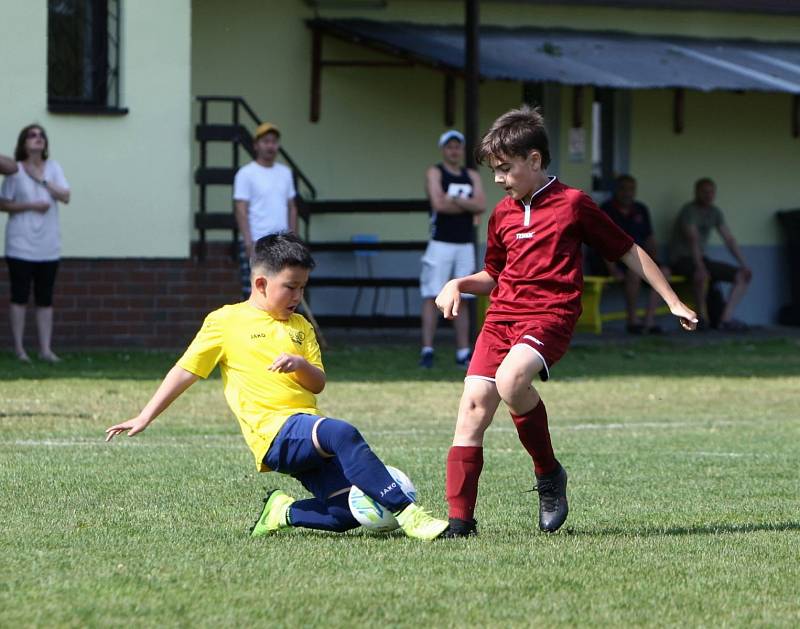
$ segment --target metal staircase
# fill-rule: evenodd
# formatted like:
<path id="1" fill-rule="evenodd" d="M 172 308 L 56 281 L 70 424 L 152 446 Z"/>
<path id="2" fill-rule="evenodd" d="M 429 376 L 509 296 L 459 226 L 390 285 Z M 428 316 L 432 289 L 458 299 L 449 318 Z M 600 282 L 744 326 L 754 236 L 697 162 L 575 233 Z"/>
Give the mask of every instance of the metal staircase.
<path id="1" fill-rule="evenodd" d="M 209 212 L 207 205 L 207 188 L 211 185 L 219 185 L 232 186 L 235 175 L 240 165 L 240 148 L 244 149 L 250 157 L 254 157 L 253 137 L 241 121 L 243 113 L 247 115 L 251 124 L 257 127 L 262 121 L 242 97 L 226 96 L 197 96 L 200 106 L 200 121 L 195 128 L 195 137 L 199 144 L 200 155 L 198 167 L 195 172 L 195 182 L 198 186 L 198 210 L 195 216 L 195 226 L 198 231 L 198 255 L 201 260 L 205 259 L 206 247 L 206 234 L 207 230 L 230 229 L 234 245 L 238 236 L 231 194 L 231 209 L 225 212 Z M 292 171 L 296 190 L 301 199 L 305 195 L 312 199 L 316 198 L 316 189 L 287 152 L 281 146 L 279 154 Z M 208 167 L 208 144 L 214 142 L 231 144 L 231 167 Z M 209 122 L 211 103 L 218 103 L 230 106 L 230 122 L 222 124 Z"/>
<path id="2" fill-rule="evenodd" d="M 254 157 L 252 135 L 242 121 L 242 115 L 254 127 L 263 122 L 242 97 L 231 96 L 197 96 L 200 107 L 200 119 L 195 131 L 195 137 L 199 145 L 199 164 L 195 174 L 195 182 L 198 186 L 198 208 L 194 221 L 198 234 L 198 256 L 201 261 L 205 259 L 208 230 L 231 230 L 232 252 L 236 251 L 235 245 L 238 235 L 231 193 L 231 208 L 227 211 L 209 211 L 207 200 L 208 186 L 232 186 L 235 174 L 240 166 L 240 147 L 250 156 Z M 279 154 L 294 174 L 299 218 L 303 221 L 302 235 L 314 253 L 321 252 L 392 251 L 424 251 L 427 240 L 411 241 L 383 240 L 376 242 L 332 241 L 309 241 L 311 218 L 320 214 L 428 213 L 429 207 L 428 199 L 392 200 L 320 200 L 312 183 L 282 146 Z M 419 287 L 419 277 L 340 277 L 325 275 L 325 268 L 319 268 L 310 278 L 308 301 L 313 304 L 311 296 L 315 287 L 338 288 L 400 288 L 404 290 Z M 415 327 L 419 325 L 419 316 L 408 313 L 402 316 L 374 314 L 366 316 L 351 315 L 316 315 L 322 326 L 385 327 Z M 208 162 L 208 143 L 231 144 L 231 167 L 209 167 Z M 212 104 L 228 107 L 226 123 L 210 122 Z"/>

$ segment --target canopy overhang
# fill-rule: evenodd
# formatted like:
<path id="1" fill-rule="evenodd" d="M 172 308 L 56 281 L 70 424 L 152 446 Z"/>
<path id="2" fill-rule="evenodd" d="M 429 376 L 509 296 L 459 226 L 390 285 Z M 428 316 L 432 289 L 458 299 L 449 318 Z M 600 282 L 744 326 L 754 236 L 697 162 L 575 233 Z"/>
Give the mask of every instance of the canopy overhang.
<path id="1" fill-rule="evenodd" d="M 480 30 L 480 74 L 483 79 L 541 82 L 623 89 L 683 88 L 704 91 L 718 90 L 778 92 L 800 94 L 800 43 L 773 43 L 750 40 L 708 39 L 598 31 L 584 31 L 527 27 L 511 28 L 483 25 Z M 451 73 L 462 74 L 464 70 L 464 32 L 461 26 L 376 21 L 356 19 L 340 20 L 314 19 L 308 25 L 314 31 L 389 53 L 411 63 L 423 64 Z"/>

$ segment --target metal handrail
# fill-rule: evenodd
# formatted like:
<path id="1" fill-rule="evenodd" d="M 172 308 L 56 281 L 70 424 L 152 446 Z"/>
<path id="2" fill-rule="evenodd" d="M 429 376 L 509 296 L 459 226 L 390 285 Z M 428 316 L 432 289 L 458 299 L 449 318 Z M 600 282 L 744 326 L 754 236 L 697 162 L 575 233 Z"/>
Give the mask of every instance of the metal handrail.
<path id="1" fill-rule="evenodd" d="M 202 103 L 204 107 L 208 102 L 225 102 L 232 103 L 237 109 L 240 105 L 247 113 L 257 126 L 263 122 L 257 114 L 241 96 L 234 96 L 209 95 L 207 96 L 196 96 L 196 100 Z M 279 149 L 279 153 L 292 170 L 298 180 L 302 182 L 307 189 L 311 199 L 317 199 L 317 193 L 316 189 L 309 179 L 282 146 Z M 234 119 L 238 119 L 238 108 L 233 115 Z M 203 116 L 203 123 L 205 123 L 205 116 Z"/>

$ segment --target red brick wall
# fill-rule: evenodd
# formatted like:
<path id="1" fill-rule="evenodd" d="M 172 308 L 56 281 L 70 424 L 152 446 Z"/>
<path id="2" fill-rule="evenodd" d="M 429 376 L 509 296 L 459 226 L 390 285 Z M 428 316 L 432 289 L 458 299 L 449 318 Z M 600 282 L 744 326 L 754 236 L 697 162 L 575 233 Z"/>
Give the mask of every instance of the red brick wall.
<path id="1" fill-rule="evenodd" d="M 230 243 L 213 243 L 208 245 L 206 260 L 202 262 L 192 259 L 106 259 L 66 258 L 61 261 L 55 287 L 53 347 L 56 352 L 62 348 L 115 347 L 182 348 L 190 341 L 208 312 L 226 303 L 232 303 L 241 299 L 238 276 L 238 264 L 230 257 Z M 0 266 L 0 338 L 4 338 L 7 350 L 12 347 L 7 313 L 10 294 L 6 266 L 3 262 Z M 38 349 L 33 303 L 31 295 L 26 326 L 26 347 L 30 353 Z"/>

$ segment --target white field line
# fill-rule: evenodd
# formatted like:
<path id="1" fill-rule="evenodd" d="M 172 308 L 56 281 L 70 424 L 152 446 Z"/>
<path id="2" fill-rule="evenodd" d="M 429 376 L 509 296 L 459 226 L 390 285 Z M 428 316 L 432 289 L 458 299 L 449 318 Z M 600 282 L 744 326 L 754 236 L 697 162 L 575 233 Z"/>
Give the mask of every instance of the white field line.
<path id="1" fill-rule="evenodd" d="M 108 443 L 101 437 L 96 440 L 80 439 L 42 439 L 38 440 L 32 439 L 0 440 L 0 447 L 109 447 L 153 447 L 186 448 L 227 449 L 237 449 L 246 448 L 245 444 L 241 443 L 241 439 L 232 440 L 228 443 L 197 443 L 197 439 L 189 439 L 185 442 L 174 440 L 142 439 L 119 437 Z"/>
<path id="2" fill-rule="evenodd" d="M 605 429 L 614 430 L 618 430 L 648 428 L 656 428 L 663 429 L 687 427 L 698 428 L 714 428 L 724 426 L 735 426 L 746 425 L 756 423 L 749 421 L 740 421 L 718 420 L 706 424 L 700 421 L 690 422 L 635 422 L 600 424 L 578 424 L 570 426 L 551 426 L 551 429 L 562 430 L 601 430 Z"/>
<path id="3" fill-rule="evenodd" d="M 160 447 L 179 448 L 206 448 L 246 450 L 246 443 L 216 444 L 208 444 L 186 443 L 160 441 L 152 439 L 135 441 L 132 439 L 128 442 L 121 441 L 113 444 L 105 442 L 101 440 L 95 441 L 72 439 L 46 439 L 44 440 L 10 440 L 0 441 L 0 447 L 8 446 L 15 447 L 44 447 L 48 448 L 55 447 L 131 447 L 146 448 L 151 447 L 156 448 Z M 445 452 L 446 448 L 409 445 L 415 451 Z M 494 453 L 519 453 L 516 449 L 502 448 L 488 448 Z"/>
<path id="4" fill-rule="evenodd" d="M 95 441 L 76 439 L 10 440 L 0 440 L 0 447 L 42 447 L 46 448 L 63 447 L 79 447 L 172 448 L 191 448 L 237 450 L 246 451 L 246 445 L 238 440 L 231 439 L 231 443 L 197 443 L 198 439 L 194 438 L 182 443 L 177 440 L 161 440 L 149 439 L 122 441 L 112 444 L 99 440 Z M 672 453 L 676 455 L 698 457 L 733 458 L 775 456 L 762 453 L 733 452 L 692 451 L 681 451 Z M 489 446 L 484 449 L 492 454 L 516 455 L 525 454 L 521 448 L 496 448 Z M 413 445 L 406 446 L 416 452 L 430 452 L 440 454 L 447 448 Z"/>
<path id="5" fill-rule="evenodd" d="M 615 430 L 664 429 L 683 428 L 687 427 L 705 429 L 712 429 L 720 427 L 752 425 L 758 423 L 751 421 L 738 421 L 720 420 L 707 423 L 703 421 L 688 422 L 634 422 L 612 423 L 588 423 L 568 425 L 555 425 L 551 423 L 549 427 L 551 431 Z M 449 434 L 453 431 L 449 429 L 412 429 L 386 430 L 379 430 L 373 431 L 364 429 L 370 436 L 375 435 L 437 435 L 445 433 Z M 491 425 L 489 431 L 493 432 L 508 432 L 515 433 L 516 429 L 509 426 Z"/>
<path id="6" fill-rule="evenodd" d="M 722 452 L 700 451 L 693 452 L 691 451 L 685 451 L 680 453 L 693 456 L 712 457 L 732 458 L 746 457 L 752 457 L 756 456 L 760 457 L 764 456 L 764 453 L 755 453 L 733 452 Z"/>
<path id="7" fill-rule="evenodd" d="M 710 457 L 731 459 L 744 457 L 762 459 L 777 459 L 790 458 L 789 455 L 785 455 L 774 453 L 740 452 L 681 451 L 669 452 L 666 451 L 662 453 L 664 458 L 675 457 Z M 510 455 L 522 457 L 527 457 L 527 454 L 521 445 L 516 448 L 497 448 L 490 446 L 484 446 L 484 451 L 493 455 Z M 428 452 L 440 454 L 446 451 L 446 447 L 417 446 L 410 444 L 406 446 L 393 446 L 393 449 L 406 450 L 410 450 L 414 452 Z"/>
<path id="8" fill-rule="evenodd" d="M 550 431 L 619 430 L 670 429 L 687 427 L 709 429 L 726 426 L 738 426 L 756 423 L 743 421 L 734 422 L 722 420 L 706 424 L 695 422 L 639 422 L 598 424 L 550 425 Z M 216 442 L 240 441 L 240 435 L 220 435 L 148 438 L 129 438 L 123 435 L 115 438 L 112 443 L 134 446 L 144 445 L 190 447 L 197 441 L 201 441 L 203 447 L 230 447 L 209 442 Z M 85 438 L 20 439 L 12 440 L 0 440 L 0 446 L 45 446 L 49 447 L 74 446 L 98 446 L 107 445 L 102 436 L 96 440 Z M 409 428 L 411 429 L 377 430 L 361 429 L 370 436 L 427 436 L 452 434 L 452 429 L 423 429 Z M 516 428 L 494 425 L 489 428 L 489 432 L 516 433 Z"/>
<path id="9" fill-rule="evenodd" d="M 775 453 L 733 452 L 688 451 L 676 451 L 672 452 L 664 451 L 663 455 L 733 458 L 747 457 L 768 458 L 774 458 L 782 456 Z M 521 445 L 516 448 L 497 448 L 490 446 L 484 446 L 484 450 L 496 454 L 509 454 L 527 456 L 526 452 Z M 448 447 L 419 446 L 410 444 L 407 446 L 393 446 L 393 449 L 408 449 L 414 452 L 432 452 L 441 453 L 445 451 Z"/>
<path id="10" fill-rule="evenodd" d="M 195 436 L 148 438 L 131 438 L 120 436 L 114 439 L 113 443 L 105 443 L 103 436 L 96 439 L 77 438 L 24 439 L 0 440 L 0 447 L 136 447 L 162 447 L 236 449 L 243 447 L 240 435 L 200 435 Z M 732 421 L 721 420 L 706 424 L 697 422 L 635 422 L 602 424 L 598 423 L 590 423 L 551 427 L 552 431 L 617 430 L 659 430 L 692 427 L 690 428 L 712 429 L 724 426 L 739 426 L 756 422 Z M 370 438 L 377 436 L 394 436 L 407 435 L 411 436 L 444 435 L 453 434 L 451 429 L 413 429 L 365 431 Z M 739 456 L 735 453 L 686 452 L 696 456 Z M 491 426 L 489 432 L 515 432 L 515 428 L 504 426 Z"/>

